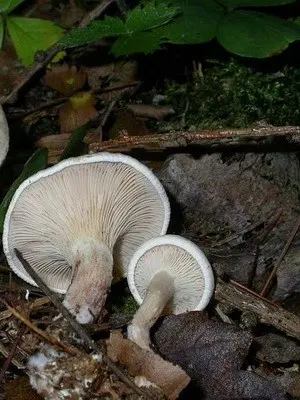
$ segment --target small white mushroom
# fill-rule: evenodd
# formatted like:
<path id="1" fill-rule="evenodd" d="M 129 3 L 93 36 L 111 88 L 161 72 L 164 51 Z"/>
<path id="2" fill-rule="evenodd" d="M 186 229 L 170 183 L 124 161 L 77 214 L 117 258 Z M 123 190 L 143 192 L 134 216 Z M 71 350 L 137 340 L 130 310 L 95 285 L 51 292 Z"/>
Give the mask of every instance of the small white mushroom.
<path id="1" fill-rule="evenodd" d="M 142 348 L 150 349 L 150 329 L 163 312 L 177 314 L 195 310 L 203 310 L 210 301 L 214 288 L 214 278 L 212 269 L 209 262 L 200 248 L 187 239 L 174 235 L 166 235 L 149 240 L 140 246 L 133 256 L 128 267 L 127 278 L 130 289 L 137 303 L 141 305 L 128 328 L 128 337 Z"/>
<path id="2" fill-rule="evenodd" d="M 23 182 L 17 190 L 10 204 L 4 223 L 3 246 L 8 262 L 15 273 L 24 280 L 34 285 L 35 283 L 25 271 L 15 254 L 14 248 L 18 249 L 51 289 L 59 293 L 66 293 L 64 304 L 76 317 L 79 323 L 88 323 L 101 316 L 112 279 L 114 266 L 114 276 L 125 276 L 130 258 L 139 245 L 151 238 L 165 233 L 168 227 L 170 211 L 169 202 L 163 187 L 154 174 L 144 165 L 131 157 L 120 154 L 101 153 L 66 160 L 50 168 L 39 172 Z"/>
<path id="3" fill-rule="evenodd" d="M 2 165 L 6 157 L 8 151 L 9 145 L 9 129 L 5 115 L 1 105 L 0 106 L 0 166 Z"/>

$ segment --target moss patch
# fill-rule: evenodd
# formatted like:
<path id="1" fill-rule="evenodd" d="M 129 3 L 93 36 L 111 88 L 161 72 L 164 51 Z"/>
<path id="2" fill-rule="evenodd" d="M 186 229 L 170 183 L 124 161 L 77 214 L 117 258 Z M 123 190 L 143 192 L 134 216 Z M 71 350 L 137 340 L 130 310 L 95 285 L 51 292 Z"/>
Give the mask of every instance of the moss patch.
<path id="1" fill-rule="evenodd" d="M 152 129 L 163 132 L 181 129 L 213 129 L 229 127 L 243 128 L 248 127 L 259 121 L 278 126 L 300 124 L 300 69 L 286 67 L 275 73 L 261 72 L 232 60 L 228 62 L 211 62 L 209 66 L 203 69 L 203 77 L 196 77 L 190 82 L 184 85 L 166 81 L 164 88 L 152 94 L 155 95 L 160 94 L 164 95 L 164 102 L 173 106 L 176 111 L 176 116 L 170 120 L 152 124 Z"/>

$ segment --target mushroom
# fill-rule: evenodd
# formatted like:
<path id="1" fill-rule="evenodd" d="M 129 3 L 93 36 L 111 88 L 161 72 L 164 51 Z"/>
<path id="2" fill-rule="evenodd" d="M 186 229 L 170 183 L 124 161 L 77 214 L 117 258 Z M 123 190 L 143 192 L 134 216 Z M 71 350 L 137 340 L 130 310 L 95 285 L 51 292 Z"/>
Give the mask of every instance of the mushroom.
<path id="1" fill-rule="evenodd" d="M 169 201 L 162 185 L 153 173 L 145 165 L 130 157 L 120 154 L 100 153 L 65 160 L 30 177 L 19 186 L 11 202 L 4 221 L 3 246 L 8 262 L 15 273 L 30 284 L 36 285 L 33 279 L 26 273 L 13 249 L 17 248 L 50 288 L 57 293 L 66 293 L 64 304 L 76 318 L 79 323 L 89 323 L 102 315 L 107 293 L 111 283 L 113 274 L 118 277 L 125 276 L 130 258 L 139 245 L 151 238 L 165 233 L 168 227 L 170 215 Z"/>
<path id="2" fill-rule="evenodd" d="M 210 301 L 214 288 L 214 278 L 211 266 L 204 254 L 194 243 L 182 237 L 175 235 L 166 235 L 151 239 L 140 246 L 134 254 L 128 266 L 127 277 L 130 290 L 135 299 L 140 306 L 128 328 L 128 337 L 143 349 L 150 349 L 150 329 L 156 321 L 162 312 L 178 314 L 195 310 L 203 310 Z"/>
<path id="3" fill-rule="evenodd" d="M 3 110 L 1 104 L 0 106 L 0 166 L 2 165 L 6 157 L 8 151 L 9 143 L 9 130 L 6 118 Z"/>

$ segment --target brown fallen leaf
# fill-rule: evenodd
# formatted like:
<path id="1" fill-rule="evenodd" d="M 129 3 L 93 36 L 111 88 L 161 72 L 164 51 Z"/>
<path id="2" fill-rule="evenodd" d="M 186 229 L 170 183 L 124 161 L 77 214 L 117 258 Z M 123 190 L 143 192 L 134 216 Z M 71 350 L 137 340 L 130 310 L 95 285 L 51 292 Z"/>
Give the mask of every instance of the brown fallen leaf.
<path id="1" fill-rule="evenodd" d="M 66 64 L 61 65 L 54 65 L 51 69 L 46 71 L 46 74 L 44 79 L 45 85 L 53 89 L 66 96 L 68 96 L 72 94 L 83 87 L 86 81 L 86 76 L 85 72 L 81 69 L 77 70 L 76 66 L 69 66 Z"/>
<path id="2" fill-rule="evenodd" d="M 28 73 L 28 69 L 24 67 L 16 55 L 15 50 L 11 43 L 4 42 L 4 44 L 0 52 L 0 104 L 2 104 L 7 94 L 11 92 L 14 86 L 18 84 Z"/>
<path id="3" fill-rule="evenodd" d="M 205 400 L 244 399 L 285 400 L 284 390 L 271 381 L 249 371 L 242 370 L 243 365 L 253 338 L 249 332 L 232 325 L 226 324 L 222 322 L 209 320 L 202 312 L 194 311 L 188 313 L 166 317 L 154 335 L 154 341 L 160 353 L 168 360 L 181 366 L 197 384 L 203 392 Z"/>
<path id="4" fill-rule="evenodd" d="M 5 400 L 42 400 L 42 396 L 41 398 L 30 386 L 29 379 L 27 376 L 20 376 L 18 377 L 17 377 L 13 380 L 8 380 L 4 385 L 4 395 Z"/>
<path id="5" fill-rule="evenodd" d="M 175 113 L 174 109 L 170 106 L 158 106 L 143 104 L 128 104 L 126 107 L 130 110 L 138 117 L 140 117 L 150 119 L 161 120 L 171 115 L 174 115 Z"/>
<path id="6" fill-rule="evenodd" d="M 298 373 L 297 375 L 293 377 L 292 381 L 289 386 L 288 389 L 288 393 L 292 396 L 298 398 L 300 397 L 300 374 Z"/>
<path id="7" fill-rule="evenodd" d="M 98 113 L 94 106 L 96 102 L 94 95 L 90 92 L 79 92 L 74 95 L 65 103 L 62 106 L 59 110 L 59 117 L 60 127 L 61 133 L 65 133 L 72 132 L 90 120 L 97 117 Z"/>
<path id="8" fill-rule="evenodd" d="M 62 26 L 67 28 L 71 28 L 83 18 L 86 12 L 83 7 L 81 7 L 77 4 L 76 0 L 70 0 L 66 3 L 68 4 L 60 3 L 59 11 L 60 13 L 61 21 L 60 21 Z"/>
<path id="9" fill-rule="evenodd" d="M 147 127 L 145 121 L 139 119 L 134 115 L 132 111 L 125 109 L 116 112 L 116 118 L 112 126 L 109 131 L 108 135 L 109 139 L 115 139 L 120 136 L 120 132 L 125 130 L 129 136 L 134 135 L 146 135 L 151 134 Z"/>
<path id="10" fill-rule="evenodd" d="M 190 381 L 190 379 L 186 373 L 178 366 L 164 360 L 157 354 L 151 351 L 144 350 L 128 339 L 124 339 L 120 331 L 112 331 L 109 339 L 107 342 L 107 354 L 113 361 L 118 362 L 127 368 L 129 373 L 135 377 L 135 383 L 139 386 L 147 386 L 150 382 L 162 390 L 164 394 L 168 399 L 173 400 L 177 399 L 180 392 L 187 386 Z"/>
<path id="11" fill-rule="evenodd" d="M 135 80 L 137 70 L 137 66 L 136 62 L 132 61 L 121 61 L 114 63 L 107 64 L 97 67 L 85 67 L 84 70 L 87 76 L 89 86 L 92 90 L 97 91 L 102 88 L 109 88 L 115 86 L 116 84 L 120 85 L 124 84 L 125 85 Z M 127 92 L 131 93 L 137 88 L 133 87 L 124 87 L 126 88 L 117 89 L 105 92 L 100 95 L 100 98 L 106 102 L 110 102 L 118 98 L 122 93 Z"/>

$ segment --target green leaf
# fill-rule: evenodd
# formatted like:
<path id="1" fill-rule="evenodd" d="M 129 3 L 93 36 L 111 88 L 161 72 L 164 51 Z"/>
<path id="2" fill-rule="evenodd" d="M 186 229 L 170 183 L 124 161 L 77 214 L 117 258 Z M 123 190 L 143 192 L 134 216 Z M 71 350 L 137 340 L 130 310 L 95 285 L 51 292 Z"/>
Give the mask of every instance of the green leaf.
<path id="1" fill-rule="evenodd" d="M 119 56 L 132 54 L 136 53 L 140 53 L 149 54 L 160 48 L 161 40 L 161 34 L 158 35 L 156 31 L 151 31 L 149 32 L 136 32 L 133 34 L 120 37 L 112 46 L 111 51 L 114 55 Z"/>
<path id="2" fill-rule="evenodd" d="M 82 154 L 83 153 L 84 145 L 83 141 L 88 129 L 91 127 L 91 122 L 88 122 L 74 131 L 69 140 L 67 145 L 59 159 L 59 161 L 61 161 L 68 158 L 78 156 Z"/>
<path id="3" fill-rule="evenodd" d="M 153 1 L 143 7 L 139 6 L 128 12 L 127 17 L 125 24 L 126 29 L 128 33 L 133 33 L 133 32 L 149 30 L 165 24 L 172 20 L 175 16 L 179 14 L 180 10 L 178 7 L 170 6 L 164 3 L 157 4 Z"/>
<path id="4" fill-rule="evenodd" d="M 184 13 L 169 24 L 160 28 L 159 29 L 161 35 L 167 39 L 170 43 L 183 44 L 194 44 L 206 42 L 212 40 L 216 35 L 218 24 L 223 14 L 221 12 L 215 13 L 209 13 L 204 9 L 200 9 L 200 7 L 184 9 Z"/>
<path id="5" fill-rule="evenodd" d="M 1 16 L 0 14 L 0 50 L 1 50 L 3 42 L 4 34 L 4 20 Z"/>
<path id="6" fill-rule="evenodd" d="M 176 4 L 180 4 L 183 14 L 167 25 L 166 25 L 157 29 L 164 38 L 168 40 L 168 42 L 176 44 L 194 44 L 206 42 L 212 40 L 216 35 L 218 25 L 226 10 L 211 0 L 202 0 L 201 3 L 197 0 L 173 0 Z"/>
<path id="7" fill-rule="evenodd" d="M 82 28 L 74 29 L 63 37 L 59 43 L 63 48 L 67 48 L 79 46 L 98 41 L 106 37 L 116 37 L 125 35 L 129 35 L 146 30 L 150 30 L 156 27 L 166 24 L 179 13 L 178 7 L 168 6 L 164 3 L 156 5 L 153 1 L 143 7 L 139 6 L 129 12 L 125 24 L 120 18 L 108 17 L 100 21 L 95 21 L 86 28 Z M 113 51 L 114 53 L 125 54 L 121 48 L 123 42 L 124 46 L 129 49 L 133 43 L 131 37 L 120 38 Z M 136 42 L 135 47 L 141 47 Z M 128 54 L 136 52 L 134 49 Z M 134 36 L 135 40 L 139 40 L 140 39 Z M 157 45 L 151 46 L 157 48 Z M 149 50 L 149 43 L 147 47 Z"/>
<path id="8" fill-rule="evenodd" d="M 0 0 L 0 13 L 4 13 L 7 14 L 14 10 L 17 6 L 23 2 L 25 0 Z"/>
<path id="9" fill-rule="evenodd" d="M 24 166 L 23 170 L 19 177 L 14 181 L 7 193 L 5 197 L 0 205 L 0 232 L 2 232 L 5 215 L 7 211 L 8 207 L 15 192 L 22 182 L 29 177 L 39 171 L 47 167 L 48 150 L 44 149 L 38 149 L 29 159 Z"/>
<path id="10" fill-rule="evenodd" d="M 124 22 L 120 18 L 110 17 L 106 17 L 104 20 L 92 22 L 89 26 L 85 28 L 81 28 L 73 29 L 62 38 L 58 43 L 64 48 L 70 48 L 84 45 L 90 43 L 96 42 L 106 37 L 112 37 L 119 36 L 126 33 Z"/>
<path id="11" fill-rule="evenodd" d="M 25 66 L 28 66 L 32 64 L 34 60 L 34 56 L 37 51 L 46 50 L 58 41 L 63 35 L 63 29 L 59 27 L 50 21 L 32 18 L 14 17 L 8 17 L 6 21 L 9 33 L 18 55 Z"/>
<path id="12" fill-rule="evenodd" d="M 297 0 L 224 0 L 221 2 L 225 5 L 231 10 L 235 8 L 250 7 L 256 7 L 273 6 L 277 6 L 294 3 Z"/>
<path id="13" fill-rule="evenodd" d="M 243 11 L 236 10 L 228 14 L 223 20 L 218 29 L 217 36 L 218 40 L 226 50 L 241 56 L 261 58 L 269 57 L 279 53 L 286 49 L 290 43 L 300 39 L 300 28 L 295 23 L 287 21 L 265 14 L 257 12 Z"/>

